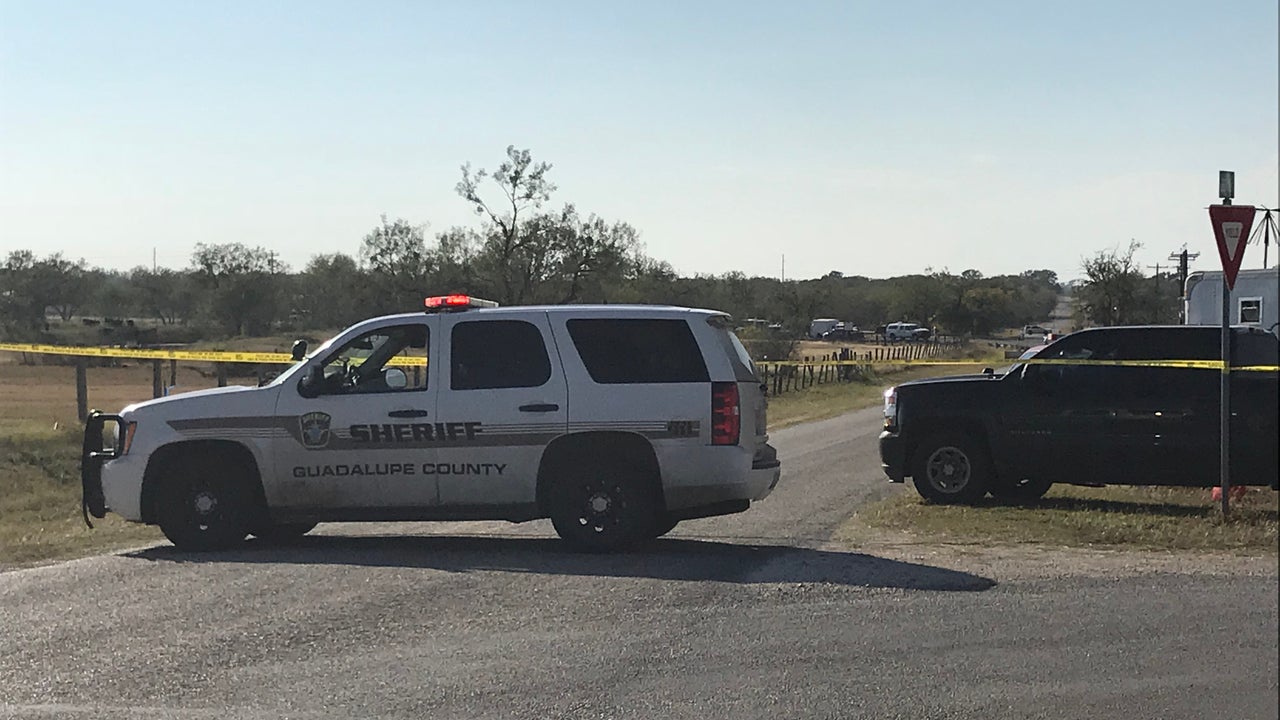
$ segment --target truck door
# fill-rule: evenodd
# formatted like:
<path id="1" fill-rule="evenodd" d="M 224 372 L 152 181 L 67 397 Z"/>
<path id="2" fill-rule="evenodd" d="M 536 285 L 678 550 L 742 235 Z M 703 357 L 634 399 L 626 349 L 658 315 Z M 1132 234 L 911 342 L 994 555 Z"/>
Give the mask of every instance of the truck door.
<path id="1" fill-rule="evenodd" d="M 274 477 L 267 490 L 269 505 L 289 513 L 345 517 L 412 516 L 411 508 L 434 506 L 439 502 L 433 469 L 439 435 L 433 417 L 436 369 L 426 363 L 437 318 L 424 315 L 420 321 L 402 319 L 359 332 L 312 360 L 304 378 L 281 389 L 276 414 L 292 435 L 275 443 Z"/>
<path id="2" fill-rule="evenodd" d="M 1123 383 L 1114 366 L 1070 364 L 1028 364 L 1015 379 L 1019 384 L 1006 396 L 1002 419 L 1009 447 L 1016 448 L 1018 457 L 1011 463 L 1013 471 L 1025 477 L 1046 477 L 1056 482 L 1083 483 L 1115 481 L 1130 477 L 1143 459 L 1133 456 L 1131 417 L 1118 415 L 1117 392 L 1124 392 Z M 1111 337 L 1102 333 L 1081 333 L 1058 342 L 1036 356 L 1036 360 L 1113 360 L 1118 352 Z"/>
<path id="3" fill-rule="evenodd" d="M 485 310 L 483 314 L 463 312 L 440 315 L 440 337 L 446 340 L 439 355 L 440 387 L 436 402 L 436 424 L 443 436 L 437 444 L 434 465 L 427 467 L 438 488 L 441 505 L 458 507 L 505 506 L 533 507 L 536 502 L 537 471 L 544 448 L 567 429 L 567 385 L 546 314 L 524 311 L 504 316 L 501 312 Z"/>

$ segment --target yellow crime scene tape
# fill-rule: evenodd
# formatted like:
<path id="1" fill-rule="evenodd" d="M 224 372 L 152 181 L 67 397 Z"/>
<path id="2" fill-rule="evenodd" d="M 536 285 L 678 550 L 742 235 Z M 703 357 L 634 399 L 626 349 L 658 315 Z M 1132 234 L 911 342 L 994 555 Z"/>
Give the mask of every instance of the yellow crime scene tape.
<path id="1" fill-rule="evenodd" d="M 1221 370 L 1224 364 L 1219 360 L 1103 360 L 1081 359 L 1010 359 L 994 364 L 1007 365 L 1023 364 L 1140 367 L 1181 368 Z M 819 367 L 838 366 L 913 365 L 946 366 L 964 366 L 993 365 L 991 361 L 974 360 L 968 361 L 923 359 L 837 360 L 793 361 L 757 361 L 757 365 L 785 367 L 815 366 Z M 1230 371 L 1235 372 L 1280 372 L 1280 365 L 1262 365 L 1246 366 L 1232 365 Z"/>
<path id="2" fill-rule="evenodd" d="M 34 344 L 0 343 L 0 351 L 85 357 L 154 360 L 177 360 L 271 364 L 291 364 L 295 362 L 289 353 L 179 350 L 78 346 L 67 346 Z M 397 366 L 426 366 L 427 358 L 397 357 L 386 364 Z"/>
<path id="3" fill-rule="evenodd" d="M 295 362 L 288 353 L 176 350 L 34 344 L 0 343 L 0 351 L 87 357 L 157 360 L 177 360 L 271 364 L 291 364 Z M 1104 360 L 1082 359 L 1006 359 L 1004 364 L 1068 365 L 1181 368 L 1223 370 L 1223 363 L 1219 360 Z M 756 364 L 779 367 L 899 366 L 904 365 L 956 366 L 992 365 L 991 361 L 966 361 L 919 358 L 908 359 L 782 361 L 761 360 Z M 1252 366 L 1231 366 L 1231 372 L 1280 372 L 1280 365 L 1256 365 Z M 427 358 L 411 357 L 396 357 L 388 365 L 410 367 L 427 365 Z"/>

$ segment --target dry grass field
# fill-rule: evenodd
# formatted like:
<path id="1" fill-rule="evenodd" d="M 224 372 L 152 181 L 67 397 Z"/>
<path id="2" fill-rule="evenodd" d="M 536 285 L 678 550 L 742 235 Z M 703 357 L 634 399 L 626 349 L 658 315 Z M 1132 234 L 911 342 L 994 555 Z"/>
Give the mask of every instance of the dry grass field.
<path id="1" fill-rule="evenodd" d="M 79 427 L 76 408 L 75 367 L 68 365 L 24 365 L 14 362 L 16 356 L 0 354 L 0 437 L 10 438 L 33 435 L 48 435 L 64 427 Z M 151 365 L 145 362 L 113 368 L 88 368 L 88 407 L 115 412 L 128 404 L 151 399 L 153 377 Z M 208 367 L 197 368 L 179 363 L 175 392 L 215 387 L 218 383 Z M 256 384 L 255 378 L 229 378 L 228 384 Z M 163 363 L 162 381 L 167 386 L 170 379 L 168 363 Z"/>
<path id="2" fill-rule="evenodd" d="M 38 562 L 157 542 L 163 539 L 156 528 L 127 523 L 114 516 L 95 522 L 95 530 L 86 529 L 79 511 L 79 456 L 81 425 L 76 415 L 75 368 L 69 365 L 22 365 L 17 355 L 0 354 L 0 566 Z M 88 406 L 114 412 L 131 403 L 151 399 L 153 374 L 150 362 L 111 368 L 88 368 Z M 174 393 L 217 386 L 210 368 L 179 364 Z M 228 384 L 256 384 L 255 377 L 232 378 Z M 170 380 L 168 363 L 164 363 L 162 380 L 167 386 Z"/>

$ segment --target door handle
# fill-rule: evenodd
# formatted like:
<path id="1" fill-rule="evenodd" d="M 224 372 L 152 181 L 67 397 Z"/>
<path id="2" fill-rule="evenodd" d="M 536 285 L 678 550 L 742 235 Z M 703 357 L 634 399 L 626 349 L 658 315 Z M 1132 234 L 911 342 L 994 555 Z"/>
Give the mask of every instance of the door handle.
<path id="1" fill-rule="evenodd" d="M 534 404 L 528 404 L 519 406 L 519 411 L 524 412 L 554 412 L 559 410 L 559 405 L 552 403 L 536 403 Z"/>
<path id="2" fill-rule="evenodd" d="M 399 418 L 419 418 L 428 416 L 429 412 L 425 410 L 408 409 L 406 410 L 395 410 L 388 412 L 388 417 Z"/>

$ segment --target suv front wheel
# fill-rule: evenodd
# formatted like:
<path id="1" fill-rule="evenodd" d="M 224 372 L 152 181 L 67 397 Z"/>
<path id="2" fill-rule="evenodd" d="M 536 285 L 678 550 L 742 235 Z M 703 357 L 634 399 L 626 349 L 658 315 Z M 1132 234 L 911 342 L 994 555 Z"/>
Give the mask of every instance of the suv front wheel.
<path id="1" fill-rule="evenodd" d="M 937 435 L 924 439 L 912 457 L 912 479 L 917 492 L 927 501 L 943 504 L 967 504 L 975 502 L 985 495 L 992 475 L 991 466 L 985 451 L 977 441 L 966 435 Z"/>
<path id="2" fill-rule="evenodd" d="M 249 532 L 249 519 L 256 509 L 247 477 L 248 471 L 242 464 L 221 457 L 213 453 L 196 453 L 171 463 L 161 480 L 165 483 L 159 490 L 158 523 L 163 533 L 178 549 L 186 551 L 228 550 L 243 541 Z"/>
<path id="3" fill-rule="evenodd" d="M 549 497 L 549 514 L 559 536 L 575 548 L 592 552 L 605 552 L 625 549 L 656 536 L 659 510 L 657 496 L 651 483 L 639 472 L 621 467 L 583 467 L 565 470 L 563 475 L 556 480 Z"/>

